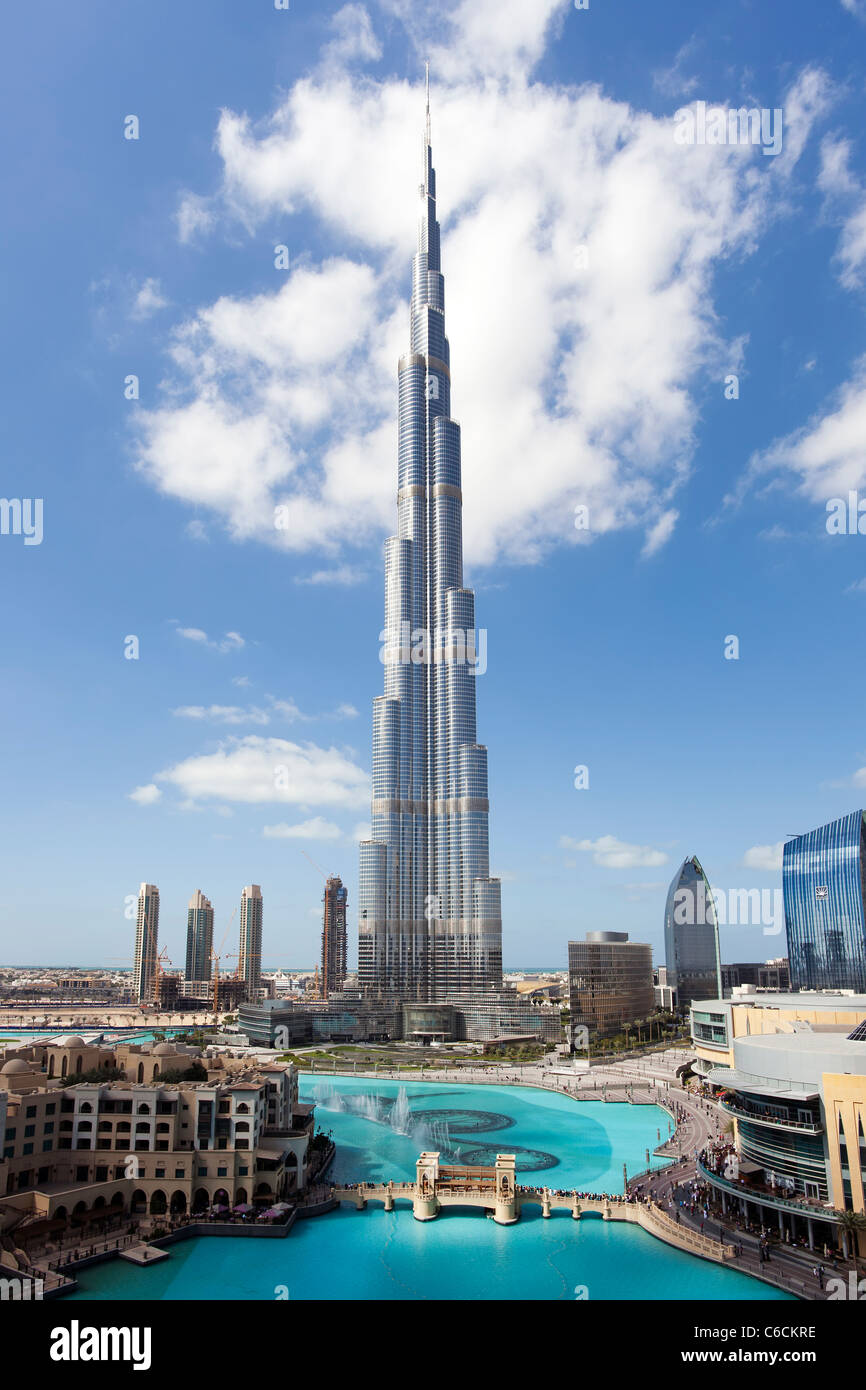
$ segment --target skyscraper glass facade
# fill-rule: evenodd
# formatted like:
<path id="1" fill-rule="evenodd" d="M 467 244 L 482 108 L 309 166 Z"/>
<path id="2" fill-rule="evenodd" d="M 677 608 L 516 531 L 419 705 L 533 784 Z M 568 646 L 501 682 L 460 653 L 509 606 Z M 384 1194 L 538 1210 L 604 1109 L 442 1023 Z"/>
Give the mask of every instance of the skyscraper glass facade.
<path id="1" fill-rule="evenodd" d="M 866 992 L 866 915 L 863 904 L 866 891 L 866 819 L 860 810 L 785 843 L 783 855 L 783 889 L 792 989 L 845 989 Z"/>
<path id="2" fill-rule="evenodd" d="M 342 990 L 347 971 L 347 890 L 339 877 L 333 876 L 327 879 L 323 897 L 322 957 L 321 961 L 323 998 L 327 999 L 332 992 Z"/>
<path id="3" fill-rule="evenodd" d="M 188 913 L 185 977 L 186 982 L 206 982 L 211 981 L 213 937 L 213 908 L 210 902 L 201 891 L 197 890 L 190 901 Z"/>
<path id="4" fill-rule="evenodd" d="M 254 999 L 261 986 L 261 969 L 263 902 L 261 890 L 258 885 L 245 886 L 242 892 L 240 912 L 239 975 L 247 985 L 247 998 Z"/>
<path id="5" fill-rule="evenodd" d="M 714 897 L 705 873 L 696 856 L 684 860 L 671 883 L 665 907 L 664 931 L 667 983 L 676 989 L 678 1006 L 686 1009 L 694 999 L 720 998 L 722 994 L 721 966 L 718 921 Z"/>
<path id="6" fill-rule="evenodd" d="M 134 968 L 134 991 L 137 1002 L 151 1002 L 155 995 L 157 983 L 158 959 L 159 892 L 155 884 L 141 883 L 137 909 Z"/>
<path id="7" fill-rule="evenodd" d="M 476 742 L 475 681 L 482 668 L 475 628 L 474 592 L 463 587 L 460 426 L 450 417 L 450 372 L 428 107 L 427 128 L 423 144 L 422 203 L 418 247 L 413 263 L 409 351 L 399 362 L 397 533 L 385 543 L 384 694 L 373 702 L 372 838 L 360 846 L 359 923 L 359 982 L 363 989 L 419 1001 L 446 1000 L 459 991 L 502 982 L 500 881 L 489 876 L 487 750 Z"/>
<path id="8" fill-rule="evenodd" d="M 598 932 L 587 934 L 584 942 L 568 942 L 569 986 L 569 1003 L 572 1025 L 583 1025 L 600 1034 L 613 1033 L 636 1020 L 648 1018 L 654 1012 L 655 1002 L 652 969 L 652 949 L 649 944 L 630 942 L 626 933 Z"/>

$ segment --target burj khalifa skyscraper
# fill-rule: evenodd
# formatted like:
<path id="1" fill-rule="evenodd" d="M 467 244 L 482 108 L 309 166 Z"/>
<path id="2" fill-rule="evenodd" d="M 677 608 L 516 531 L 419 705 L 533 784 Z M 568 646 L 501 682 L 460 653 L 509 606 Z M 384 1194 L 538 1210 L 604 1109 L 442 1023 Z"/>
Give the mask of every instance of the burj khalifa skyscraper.
<path id="1" fill-rule="evenodd" d="M 423 1002 L 446 1002 L 458 994 L 502 985 L 500 880 L 489 877 L 487 749 L 476 742 L 476 681 L 486 664 L 486 634 L 476 634 L 474 592 L 463 587 L 461 463 L 461 429 L 450 413 L 451 382 L 431 143 L 429 78 L 418 248 L 413 261 L 409 351 L 399 361 L 397 530 L 385 543 L 385 620 L 380 654 L 385 666 L 384 693 L 373 702 L 372 838 L 360 845 L 359 928 L 359 984 L 365 992 Z"/>

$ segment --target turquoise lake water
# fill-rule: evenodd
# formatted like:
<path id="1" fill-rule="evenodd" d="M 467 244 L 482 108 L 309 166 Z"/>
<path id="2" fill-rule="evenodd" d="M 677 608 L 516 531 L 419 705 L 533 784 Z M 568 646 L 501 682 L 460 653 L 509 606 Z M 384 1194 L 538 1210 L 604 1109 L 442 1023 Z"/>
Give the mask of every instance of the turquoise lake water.
<path id="1" fill-rule="evenodd" d="M 107 1044 L 116 1041 L 127 1043 L 141 1043 L 154 1041 L 154 1031 L 150 1029 L 122 1029 L 66 1026 L 68 1027 L 29 1029 L 5 1028 L 0 1020 L 0 1040 L 11 1040 L 22 1043 L 35 1043 L 47 1038 L 55 1039 L 76 1036 L 88 1038 L 100 1033 Z M 193 1031 L 192 1024 L 187 1028 L 173 1026 L 155 1030 L 168 1038 L 178 1034 Z"/>
<path id="2" fill-rule="evenodd" d="M 360 1214 L 350 1207 L 298 1222 L 284 1241 L 206 1237 L 173 1245 L 169 1259 L 146 1270 L 115 1260 L 82 1272 L 77 1299 L 322 1299 L 417 1300 L 441 1298 L 554 1300 L 583 1299 L 657 1300 L 782 1299 L 787 1296 L 768 1286 L 665 1245 L 638 1227 L 560 1213 L 545 1221 L 537 1208 L 528 1208 L 515 1226 L 501 1227 L 478 1211 L 446 1210 L 432 1223 L 416 1223 L 407 1202 L 388 1214 L 375 1202 Z M 645 1152 L 667 1135 L 668 1114 L 657 1107 L 575 1102 L 563 1095 L 538 1089 L 417 1082 L 404 1084 L 369 1079 L 301 1077 L 301 1097 L 316 1101 L 319 1127 L 333 1131 L 338 1153 L 330 1176 L 339 1181 L 413 1178 L 419 1150 L 433 1146 L 461 1161 L 485 1162 L 492 1152 L 516 1152 L 521 1183 L 598 1192 L 621 1192 L 623 1164 L 631 1174 L 645 1168 Z"/>

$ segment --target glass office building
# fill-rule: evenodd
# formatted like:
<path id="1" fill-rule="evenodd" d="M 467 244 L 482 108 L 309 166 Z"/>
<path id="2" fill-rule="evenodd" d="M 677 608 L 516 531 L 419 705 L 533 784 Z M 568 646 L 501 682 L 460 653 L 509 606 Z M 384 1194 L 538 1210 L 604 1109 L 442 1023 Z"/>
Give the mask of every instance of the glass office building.
<path id="1" fill-rule="evenodd" d="M 864 812 L 860 810 L 785 843 L 783 858 L 783 891 L 792 989 L 840 989 L 866 992 L 866 915 L 864 911 L 864 891 L 866 887 L 866 830 Z"/>
<path id="2" fill-rule="evenodd" d="M 666 901 L 664 925 L 665 957 L 668 984 L 675 988 L 678 1007 L 685 1010 L 694 999 L 722 998 L 722 984 L 718 922 L 714 898 L 705 873 L 697 857 L 693 856 L 684 861 L 671 883 Z"/>
<path id="3" fill-rule="evenodd" d="M 359 983 L 364 991 L 419 1002 L 448 1001 L 456 992 L 502 984 L 500 881 L 489 875 L 487 749 L 476 741 L 475 676 L 483 670 L 483 644 L 476 639 L 474 593 L 463 586 L 460 426 L 450 416 L 450 372 L 428 103 L 423 152 L 419 240 L 413 263 L 409 351 L 399 360 L 397 531 L 385 544 L 385 621 L 383 634 L 384 694 L 374 701 L 371 839 L 360 846 L 359 901 Z"/>
<path id="4" fill-rule="evenodd" d="M 655 1007 L 651 945 L 629 941 L 627 933 L 600 931 L 588 933 L 584 942 L 570 941 L 568 945 L 569 979 L 569 1005 L 572 1025 L 584 1025 L 594 1032 L 602 1035 L 618 1032 L 625 1026 L 651 1015 Z"/>

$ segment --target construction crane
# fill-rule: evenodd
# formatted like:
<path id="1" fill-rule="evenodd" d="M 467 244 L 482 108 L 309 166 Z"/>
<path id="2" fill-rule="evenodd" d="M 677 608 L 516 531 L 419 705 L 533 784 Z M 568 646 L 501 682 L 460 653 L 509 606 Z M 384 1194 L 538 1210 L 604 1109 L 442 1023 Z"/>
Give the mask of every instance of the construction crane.
<path id="1" fill-rule="evenodd" d="M 223 949 L 230 929 L 237 912 L 237 905 L 233 911 L 223 937 L 220 947 L 219 953 L 214 952 L 211 947 L 211 957 L 214 979 L 213 1006 L 215 1016 L 218 1012 L 219 980 L 219 963 L 222 958 Z"/>

